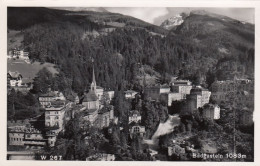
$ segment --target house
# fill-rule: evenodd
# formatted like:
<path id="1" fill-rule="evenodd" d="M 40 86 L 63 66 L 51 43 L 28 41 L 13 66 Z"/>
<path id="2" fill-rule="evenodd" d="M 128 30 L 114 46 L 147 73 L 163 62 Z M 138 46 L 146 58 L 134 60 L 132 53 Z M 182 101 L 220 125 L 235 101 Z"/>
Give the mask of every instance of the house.
<path id="1" fill-rule="evenodd" d="M 129 124 L 133 122 L 137 123 L 141 122 L 141 116 L 140 112 L 136 110 L 131 110 L 133 111 L 129 111 L 129 123 L 128 121 Z"/>
<path id="2" fill-rule="evenodd" d="M 132 139 L 133 135 L 138 135 L 142 137 L 144 136 L 145 132 L 145 126 L 141 126 L 135 123 L 131 123 L 130 126 L 131 126 L 129 130 L 130 132 L 130 136 Z"/>
<path id="3" fill-rule="evenodd" d="M 132 90 L 128 90 L 124 92 L 125 94 L 125 98 L 128 99 L 134 99 L 136 94 L 139 92 L 137 92 Z"/>
<path id="4" fill-rule="evenodd" d="M 166 84 L 162 85 L 160 85 L 159 93 L 162 94 L 171 92 L 170 91 L 170 87 Z"/>
<path id="5" fill-rule="evenodd" d="M 23 78 L 21 74 L 18 72 L 17 71 L 13 72 L 9 71 L 7 74 L 8 85 L 10 85 L 12 87 L 18 86 L 22 86 L 22 78 Z"/>
<path id="6" fill-rule="evenodd" d="M 204 119 L 215 120 L 220 119 L 220 107 L 218 105 L 214 104 L 215 105 L 211 104 L 208 104 L 204 106 L 203 109 L 202 115 Z"/>
<path id="7" fill-rule="evenodd" d="M 13 55 L 17 57 L 19 57 L 19 59 L 28 60 L 29 60 L 29 52 L 27 52 L 23 50 L 16 49 L 14 50 L 13 51 Z"/>

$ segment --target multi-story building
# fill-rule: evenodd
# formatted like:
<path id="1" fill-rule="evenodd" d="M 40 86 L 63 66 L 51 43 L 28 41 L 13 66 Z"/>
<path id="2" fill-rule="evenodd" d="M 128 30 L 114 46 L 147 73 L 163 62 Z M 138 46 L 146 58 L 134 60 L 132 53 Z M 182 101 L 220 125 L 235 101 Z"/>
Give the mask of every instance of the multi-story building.
<path id="1" fill-rule="evenodd" d="M 237 100 L 247 104 L 253 104 L 254 102 L 254 81 L 246 79 L 239 79 L 235 78 L 234 80 L 219 81 L 215 81 L 211 86 L 212 94 L 212 100 L 213 100 L 219 103 L 222 102 L 229 102 L 231 98 L 235 99 L 239 99 Z"/>
<path id="2" fill-rule="evenodd" d="M 41 131 L 38 130 L 32 127 L 25 129 L 24 137 L 25 135 L 24 140 L 24 147 L 25 145 L 28 149 L 29 147 L 31 148 L 35 148 L 40 149 L 47 145 L 47 139 L 45 139 Z"/>
<path id="3" fill-rule="evenodd" d="M 56 141 L 56 137 L 60 131 L 64 130 L 65 116 L 66 111 L 68 111 L 68 107 L 69 103 L 65 104 L 57 101 L 56 102 L 52 102 L 51 106 L 47 106 L 45 109 L 45 123 L 46 135 L 48 139 L 48 145 L 53 147 Z"/>
<path id="4" fill-rule="evenodd" d="M 47 143 L 47 139 L 45 139 L 41 131 L 38 130 L 31 126 L 18 126 L 20 127 L 15 126 L 17 127 L 12 127 L 8 129 L 9 145 L 24 146 L 27 148 L 34 148 L 39 149 L 43 148 L 46 144 Z"/>
<path id="5" fill-rule="evenodd" d="M 171 87 L 171 91 L 175 93 L 179 93 L 184 96 L 183 97 L 185 100 L 186 98 L 186 96 L 188 93 L 189 95 L 192 88 L 192 83 L 188 80 L 175 80 L 174 82 L 173 80 Z"/>
<path id="6" fill-rule="evenodd" d="M 52 91 L 49 89 L 47 93 L 41 94 L 39 96 L 39 101 L 42 107 L 44 108 L 48 106 L 51 106 L 51 103 L 55 101 L 61 101 L 65 103 L 66 99 L 63 94 L 62 92 L 56 91 Z"/>
<path id="7" fill-rule="evenodd" d="M 185 99 L 183 94 L 179 93 L 174 93 L 170 92 L 170 93 L 161 94 L 160 96 L 160 100 L 165 102 L 165 104 L 166 102 L 168 106 L 171 106 L 173 101 L 177 101 Z"/>
<path id="8" fill-rule="evenodd" d="M 18 86 L 22 86 L 22 78 L 23 78 L 21 74 L 18 72 L 17 71 L 13 72 L 9 71 L 7 74 L 7 81 L 8 79 L 7 85 L 10 85 L 12 87 Z"/>
<path id="9" fill-rule="evenodd" d="M 167 85 L 154 85 L 156 86 L 146 87 L 145 86 L 144 93 L 146 98 L 152 100 L 160 100 L 161 96 L 161 95 L 170 93 L 170 87 Z"/>
<path id="10" fill-rule="evenodd" d="M 210 100 L 211 93 L 210 91 L 199 86 L 196 87 L 191 89 L 190 93 L 191 94 L 187 95 L 187 99 L 190 99 L 195 100 L 196 106 L 196 108 L 202 107 L 206 104 L 209 103 L 209 98 Z"/>
<path id="11" fill-rule="evenodd" d="M 18 145 L 23 146 L 24 144 L 24 137 L 25 127 L 24 127 L 19 126 L 11 128 L 8 129 L 9 145 Z"/>
<path id="12" fill-rule="evenodd" d="M 129 124 L 133 122 L 137 123 L 141 122 L 141 116 L 140 112 L 136 110 L 131 110 L 133 111 L 129 111 Z"/>
<path id="13" fill-rule="evenodd" d="M 204 106 L 203 109 L 202 115 L 204 119 L 215 120 L 220 119 L 220 108 L 219 106 L 215 104 L 216 105 L 210 104 L 208 104 Z"/>

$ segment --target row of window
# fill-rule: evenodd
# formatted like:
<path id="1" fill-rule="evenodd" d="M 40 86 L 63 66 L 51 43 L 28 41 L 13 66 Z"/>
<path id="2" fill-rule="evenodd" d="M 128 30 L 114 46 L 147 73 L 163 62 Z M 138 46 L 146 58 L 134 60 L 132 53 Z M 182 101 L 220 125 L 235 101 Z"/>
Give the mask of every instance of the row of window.
<path id="1" fill-rule="evenodd" d="M 51 126 L 50 122 L 48 122 L 47 125 L 48 127 Z M 56 121 L 55 126 L 59 126 L 59 123 L 57 122 Z"/>
<path id="2" fill-rule="evenodd" d="M 23 141 L 23 139 L 21 138 L 10 138 L 10 141 Z"/>
<path id="3" fill-rule="evenodd" d="M 46 102 L 51 101 L 54 99 L 51 97 L 41 97 L 40 96 L 39 101 L 48 101 Z"/>
<path id="4" fill-rule="evenodd" d="M 50 114 L 50 112 L 48 111 L 44 112 L 47 114 Z M 59 114 L 59 112 L 57 111 L 55 111 L 55 114 Z"/>
<path id="5" fill-rule="evenodd" d="M 50 116 L 46 116 L 46 119 L 51 119 Z M 55 119 L 59 119 L 59 116 L 55 116 Z"/>

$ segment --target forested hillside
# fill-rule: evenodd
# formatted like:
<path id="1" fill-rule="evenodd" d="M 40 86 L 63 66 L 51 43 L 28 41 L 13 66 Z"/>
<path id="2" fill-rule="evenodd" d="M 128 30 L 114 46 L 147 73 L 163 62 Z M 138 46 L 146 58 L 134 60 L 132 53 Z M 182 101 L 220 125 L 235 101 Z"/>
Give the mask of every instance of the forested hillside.
<path id="1" fill-rule="evenodd" d="M 24 46 L 30 53 L 30 58 L 42 62 L 50 62 L 56 64 L 60 70 L 59 77 L 62 81 L 62 89 L 72 89 L 78 92 L 82 92 L 91 80 L 91 58 L 94 58 L 96 76 L 97 84 L 105 88 L 111 88 L 117 90 L 124 90 L 130 88 L 140 88 L 137 78 L 139 68 L 143 65 L 147 65 L 160 74 L 161 82 L 168 82 L 170 75 L 191 79 L 195 83 L 204 83 L 209 86 L 215 79 L 225 79 L 234 75 L 241 77 L 252 78 L 254 69 L 254 26 L 235 22 L 231 20 L 226 21 L 221 18 L 205 15 L 191 14 L 175 31 L 169 31 L 162 28 L 131 17 L 112 13 L 92 12 L 88 11 L 82 12 L 74 12 L 43 8 L 32 10 L 27 8 L 23 8 L 19 11 L 8 8 L 8 29 L 23 30 L 24 36 Z M 227 74 L 222 62 L 229 62 L 234 61 L 237 67 Z"/>

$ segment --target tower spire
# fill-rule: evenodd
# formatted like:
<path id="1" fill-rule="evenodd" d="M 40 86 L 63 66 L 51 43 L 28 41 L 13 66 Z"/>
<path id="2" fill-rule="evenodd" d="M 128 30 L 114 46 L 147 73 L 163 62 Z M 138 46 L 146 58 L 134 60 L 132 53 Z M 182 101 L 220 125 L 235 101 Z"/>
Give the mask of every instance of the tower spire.
<path id="1" fill-rule="evenodd" d="M 91 90 L 95 92 L 96 90 L 96 83 L 94 69 L 94 59 L 92 57 L 91 61 L 92 60 L 93 74 L 92 77 Z"/>

